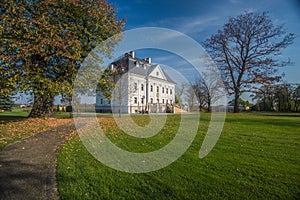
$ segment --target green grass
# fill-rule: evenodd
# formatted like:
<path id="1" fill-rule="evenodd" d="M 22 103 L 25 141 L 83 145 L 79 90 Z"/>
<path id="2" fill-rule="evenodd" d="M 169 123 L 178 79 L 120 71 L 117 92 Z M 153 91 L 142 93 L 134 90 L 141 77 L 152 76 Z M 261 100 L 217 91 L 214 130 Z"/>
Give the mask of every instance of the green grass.
<path id="1" fill-rule="evenodd" d="M 198 133 L 192 145 L 182 157 L 167 167 L 157 171 L 141 174 L 132 174 L 117 171 L 106 166 L 94 159 L 88 152 L 76 136 L 67 142 L 58 155 L 57 178 L 59 191 L 61 199 L 300 199 L 300 114 L 295 114 L 253 113 L 243 114 L 228 114 L 222 134 L 217 144 L 207 157 L 199 159 L 198 155 L 209 121 L 209 114 L 202 114 Z M 172 138 L 177 129 L 177 125 L 180 117 L 179 115 L 170 115 L 162 132 L 155 136 L 148 139 L 136 139 L 123 133 L 114 125 L 113 120 L 107 120 L 107 129 L 109 138 L 120 147 L 135 152 L 148 152 L 166 145 Z M 148 121 L 147 116 L 135 116 L 134 120 L 142 125 Z"/>
<path id="2" fill-rule="evenodd" d="M 13 108 L 12 111 L 10 111 L 0 112 L 0 120 L 17 120 L 28 117 L 29 114 L 31 110 L 31 108 Z M 70 113 L 66 112 L 54 112 L 55 117 L 58 118 L 70 118 Z"/>
<path id="3" fill-rule="evenodd" d="M 5 119 L 16 120 L 28 117 L 30 110 L 31 109 L 26 108 L 22 109 L 24 108 L 13 108 L 12 111 L 10 111 L 0 112 L 0 120 L 1 120 Z"/>

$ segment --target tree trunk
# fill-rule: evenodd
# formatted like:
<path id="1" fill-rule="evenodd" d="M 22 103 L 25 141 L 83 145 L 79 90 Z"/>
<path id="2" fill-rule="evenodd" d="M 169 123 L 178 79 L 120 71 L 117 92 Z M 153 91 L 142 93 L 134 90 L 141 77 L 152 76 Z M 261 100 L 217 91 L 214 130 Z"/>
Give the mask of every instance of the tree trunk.
<path id="1" fill-rule="evenodd" d="M 240 95 L 239 94 L 235 94 L 234 101 L 234 113 L 239 113 L 239 97 Z"/>
<path id="2" fill-rule="evenodd" d="M 208 94 L 207 103 L 207 110 L 210 114 L 211 110 L 211 98 L 210 94 Z M 209 91 L 209 90 L 208 89 L 208 91 Z"/>
<path id="3" fill-rule="evenodd" d="M 33 107 L 29 115 L 30 118 L 41 118 L 50 117 L 54 116 L 53 110 L 54 102 L 54 96 L 51 95 L 51 96 L 44 95 L 40 93 L 36 92 L 38 93 L 34 93 L 34 102 Z"/>

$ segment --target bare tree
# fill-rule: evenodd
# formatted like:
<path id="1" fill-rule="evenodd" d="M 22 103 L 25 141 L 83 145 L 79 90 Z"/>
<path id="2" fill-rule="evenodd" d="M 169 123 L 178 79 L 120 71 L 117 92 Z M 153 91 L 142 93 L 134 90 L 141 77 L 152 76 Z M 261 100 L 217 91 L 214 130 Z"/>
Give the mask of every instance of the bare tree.
<path id="1" fill-rule="evenodd" d="M 199 109 L 201 111 L 206 108 L 207 108 L 207 101 L 209 97 L 208 96 L 208 92 L 204 79 L 201 77 L 198 77 L 193 85 L 193 88 L 198 101 Z"/>
<path id="2" fill-rule="evenodd" d="M 207 58 L 208 59 L 205 59 L 206 70 L 202 72 L 202 76 L 196 78 L 195 82 L 193 86 L 194 88 L 195 94 L 197 97 L 199 104 L 199 106 L 200 110 L 205 107 L 209 113 L 211 110 L 211 106 L 217 102 L 223 96 L 221 91 L 225 88 L 224 87 L 222 79 L 219 75 L 218 70 L 214 65 L 213 61 L 211 59 Z"/>
<path id="3" fill-rule="evenodd" d="M 193 85 L 189 85 L 186 89 L 185 93 L 185 97 L 189 107 L 189 111 L 193 111 L 197 100 L 197 97 L 195 93 Z"/>
<path id="4" fill-rule="evenodd" d="M 217 63 L 219 69 L 221 70 L 225 85 L 228 91 L 229 95 L 234 95 L 234 112 L 238 112 L 238 98 L 245 92 L 251 91 L 253 86 L 260 84 L 266 84 L 281 80 L 281 76 L 277 74 L 278 68 L 287 64 L 290 62 L 283 62 L 276 59 L 276 57 L 280 54 L 282 49 L 290 45 L 295 37 L 294 34 L 286 34 L 282 25 L 278 26 L 274 25 L 272 21 L 264 11 L 262 14 L 256 14 L 251 12 L 247 12 L 236 17 L 231 17 L 228 22 L 224 25 L 223 29 L 219 30 L 217 34 L 213 35 L 204 42 L 206 49 Z"/>
<path id="5" fill-rule="evenodd" d="M 181 108 L 182 104 L 182 96 L 185 90 L 188 85 L 188 84 L 183 82 L 180 86 L 178 85 L 176 85 L 175 90 L 175 103 L 179 105 Z"/>

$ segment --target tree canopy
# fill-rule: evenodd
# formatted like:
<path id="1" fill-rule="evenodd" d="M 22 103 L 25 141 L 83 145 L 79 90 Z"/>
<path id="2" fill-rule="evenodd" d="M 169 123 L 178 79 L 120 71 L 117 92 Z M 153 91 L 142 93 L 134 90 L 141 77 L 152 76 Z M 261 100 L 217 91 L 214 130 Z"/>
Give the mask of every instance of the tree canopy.
<path id="1" fill-rule="evenodd" d="M 220 30 L 209 38 L 203 43 L 205 47 L 217 64 L 222 73 L 223 79 L 229 95 L 234 95 L 234 112 L 238 112 L 238 100 L 242 93 L 251 91 L 259 84 L 269 84 L 280 80 L 282 75 L 278 74 L 278 68 L 285 65 L 289 62 L 284 62 L 276 57 L 281 54 L 281 50 L 291 44 L 294 38 L 294 34 L 286 34 L 283 25 L 275 25 L 267 14 L 268 13 L 259 13 L 247 12 L 236 17 L 231 17 L 221 30 Z"/>
<path id="2" fill-rule="evenodd" d="M 55 96 L 59 94 L 69 93 L 72 91 L 73 81 L 82 61 L 97 44 L 122 31 L 124 26 L 124 21 L 117 18 L 116 13 L 116 9 L 110 4 L 104 0 L 66 0 L 62 1 L 58 0 L 51 1 L 43 0 L 23 0 L 19 1 L 13 0 L 3 0 L 0 4 L 1 19 L 0 28 L 2 37 L 0 47 L 1 71 L 5 69 L 5 76 L 10 77 L 9 82 L 12 85 L 21 90 L 34 92 L 34 103 L 33 108 L 30 114 L 31 117 L 42 117 L 52 114 L 52 108 Z M 1 85 L 5 82 L 1 79 Z"/>

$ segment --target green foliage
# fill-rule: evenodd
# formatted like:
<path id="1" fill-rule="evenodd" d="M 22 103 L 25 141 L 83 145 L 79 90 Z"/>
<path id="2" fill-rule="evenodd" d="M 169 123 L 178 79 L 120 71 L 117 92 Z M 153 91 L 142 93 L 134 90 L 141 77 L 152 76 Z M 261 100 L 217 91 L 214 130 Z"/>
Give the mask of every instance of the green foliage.
<path id="1" fill-rule="evenodd" d="M 265 111 L 271 111 L 292 112 L 300 112 L 300 85 L 298 84 L 294 84 L 282 83 L 284 84 L 272 85 L 266 85 L 261 87 L 252 95 L 253 99 L 257 100 L 256 108 L 260 108 L 260 110 Z"/>
<path id="2" fill-rule="evenodd" d="M 9 95 L 7 96 L 2 96 L 0 99 L 0 111 L 3 110 L 7 111 L 11 111 L 12 109 L 12 107 L 14 103 L 11 96 Z"/>
<path id="3" fill-rule="evenodd" d="M 199 150 L 206 132 L 211 115 L 204 113 L 201 117 L 199 131 L 192 145 L 182 157 L 169 166 L 157 171 L 141 174 L 133 174 L 116 171 L 104 165 L 92 157 L 77 137 L 73 137 L 60 151 L 58 157 L 57 175 L 58 187 L 61 199 L 246 199 L 293 199 L 297 199 L 299 194 L 300 165 L 299 114 L 262 114 L 258 113 L 252 114 L 228 114 L 222 134 L 218 142 L 210 154 L 203 159 L 199 159 Z M 159 149 L 168 144 L 176 132 L 181 115 L 168 115 L 167 123 L 161 132 L 154 137 L 144 139 L 131 137 L 116 128 L 112 118 L 111 123 L 106 123 L 107 135 L 113 143 L 122 148 L 132 152 L 149 152 Z M 134 121 L 148 122 L 147 116 L 136 116 Z"/>
<path id="4" fill-rule="evenodd" d="M 66 108 L 66 112 L 72 112 L 72 106 L 67 106 Z"/>
<path id="5" fill-rule="evenodd" d="M 116 82 L 113 78 L 115 74 L 114 71 L 107 68 L 104 71 L 101 75 L 100 79 L 99 79 L 97 88 L 99 92 L 101 92 L 103 96 L 107 99 L 111 99 L 112 97 L 112 92 L 115 86 L 116 86 Z"/>
<path id="6" fill-rule="evenodd" d="M 7 68 L 8 74 L 12 74 L 8 82 L 13 85 L 17 85 L 19 89 L 26 91 L 32 91 L 36 97 L 34 102 L 38 105 L 33 107 L 33 111 L 37 117 L 44 117 L 38 115 L 46 115 L 53 103 L 48 99 L 52 99 L 57 95 L 63 93 L 71 93 L 74 79 L 81 63 L 91 50 L 99 43 L 116 34 L 121 32 L 125 21 L 117 19 L 116 11 L 112 5 L 103 0 L 97 0 L 93 1 L 85 0 L 48 1 L 44 0 L 39 1 L 29 0 L 22 1 L 10 0 L 4 0 L 0 2 L 1 12 L 0 19 L 1 41 L 0 46 L 1 74 L 3 68 Z M 111 43 L 106 51 L 108 52 L 115 43 Z M 47 111 L 39 113 L 36 110 L 43 110 Z M 39 100 L 43 102 L 36 102 Z"/>

